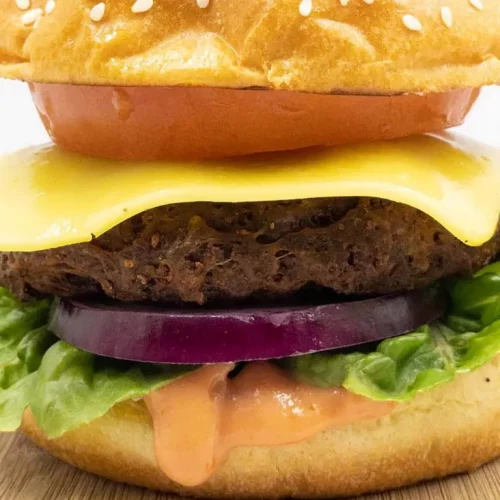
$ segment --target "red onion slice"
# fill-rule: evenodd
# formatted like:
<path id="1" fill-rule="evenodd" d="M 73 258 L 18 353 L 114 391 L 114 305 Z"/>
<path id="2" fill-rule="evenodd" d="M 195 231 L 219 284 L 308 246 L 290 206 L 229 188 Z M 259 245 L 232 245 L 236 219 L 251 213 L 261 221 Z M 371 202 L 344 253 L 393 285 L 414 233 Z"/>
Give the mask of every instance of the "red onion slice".
<path id="1" fill-rule="evenodd" d="M 217 310 L 199 309 L 173 309 L 118 303 L 85 302 L 74 300 L 58 300 L 51 317 L 50 329 L 63 340 L 83 350 L 102 356 L 119 359 L 156 363 L 202 364 L 273 359 L 353 346 L 376 341 L 410 332 L 420 326 L 437 318 L 444 312 L 446 299 L 437 289 L 424 289 L 397 295 L 390 295 L 366 300 L 314 306 Z"/>

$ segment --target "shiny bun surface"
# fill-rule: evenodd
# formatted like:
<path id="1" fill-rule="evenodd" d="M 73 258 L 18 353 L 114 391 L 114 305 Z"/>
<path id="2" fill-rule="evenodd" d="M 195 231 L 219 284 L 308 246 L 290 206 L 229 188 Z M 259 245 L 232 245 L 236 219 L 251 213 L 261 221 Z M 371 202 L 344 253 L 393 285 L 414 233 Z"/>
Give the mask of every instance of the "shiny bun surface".
<path id="1" fill-rule="evenodd" d="M 24 11 L 25 2 L 2 0 L 0 23 L 0 76 L 39 82 L 75 83 L 96 85 L 189 86 L 241 88 L 255 87 L 323 93 L 382 94 L 413 92 L 436 92 L 500 82 L 500 3 L 495 0 L 449 0 L 444 8 L 439 0 L 257 0 L 244 2 L 233 0 L 112 0 L 97 4 L 91 0 L 32 0 Z"/>

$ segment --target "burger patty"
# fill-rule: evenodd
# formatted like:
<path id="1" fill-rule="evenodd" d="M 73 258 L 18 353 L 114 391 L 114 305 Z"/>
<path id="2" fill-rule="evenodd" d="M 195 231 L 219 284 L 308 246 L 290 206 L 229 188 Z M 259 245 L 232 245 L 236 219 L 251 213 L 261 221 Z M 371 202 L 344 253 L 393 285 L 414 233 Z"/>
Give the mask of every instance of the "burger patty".
<path id="1" fill-rule="evenodd" d="M 371 295 L 408 290 L 428 285 L 446 276 L 471 273 L 493 260 L 500 251 L 500 228 L 492 240 L 480 248 L 469 247 L 455 238 L 438 223 L 420 211 L 401 204 L 373 198 L 333 198 L 283 202 L 230 204 L 196 203 L 165 206 L 149 210 L 122 223 L 91 242 L 31 253 L 1 252 L 0 283 L 22 298 L 41 295 L 74 296 L 101 294 L 124 301 L 189 302 L 203 304 L 258 298 L 269 300 L 286 297 L 300 290 L 327 289 L 339 294 Z"/>

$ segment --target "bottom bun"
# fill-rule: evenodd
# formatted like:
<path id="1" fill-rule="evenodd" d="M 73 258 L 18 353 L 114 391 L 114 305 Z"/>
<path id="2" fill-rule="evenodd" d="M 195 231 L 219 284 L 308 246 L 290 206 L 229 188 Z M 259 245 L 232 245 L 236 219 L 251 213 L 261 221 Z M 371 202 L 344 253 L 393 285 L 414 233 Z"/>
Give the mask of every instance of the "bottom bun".
<path id="1" fill-rule="evenodd" d="M 450 474 L 471 470 L 500 455 L 500 357 L 476 371 L 457 377 L 455 381 L 417 397 L 410 403 L 398 406 L 391 414 L 385 417 L 323 432 L 307 442 L 272 448 L 261 447 L 236 449 L 231 452 L 227 461 L 206 484 L 193 488 L 184 488 L 169 481 L 156 466 L 151 418 L 142 402 L 130 402 L 119 404 L 103 417 L 55 440 L 48 440 L 40 430 L 29 411 L 25 414 L 23 429 L 30 438 L 56 456 L 78 467 L 114 480 L 166 491 L 195 496 L 226 498 L 327 497 L 353 495 L 371 491 L 388 489 Z"/>

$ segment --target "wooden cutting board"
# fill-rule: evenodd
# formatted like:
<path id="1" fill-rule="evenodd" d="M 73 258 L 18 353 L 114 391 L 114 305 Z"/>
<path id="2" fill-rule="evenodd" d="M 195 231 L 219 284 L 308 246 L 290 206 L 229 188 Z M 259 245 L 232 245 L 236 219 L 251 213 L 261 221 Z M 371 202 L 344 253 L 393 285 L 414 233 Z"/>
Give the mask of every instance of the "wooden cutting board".
<path id="1" fill-rule="evenodd" d="M 0 500 L 175 500 L 176 497 L 161 494 L 110 482 L 68 466 L 44 453 L 20 434 L 0 434 Z M 361 497 L 357 500 L 500 500 L 500 460 L 467 475 L 456 476 L 445 480 L 426 483 L 418 486 L 386 493 Z"/>

